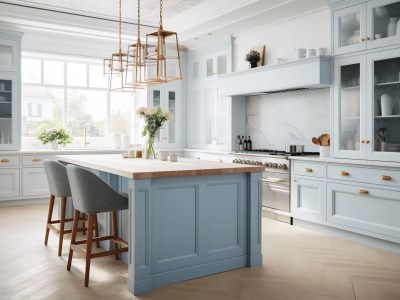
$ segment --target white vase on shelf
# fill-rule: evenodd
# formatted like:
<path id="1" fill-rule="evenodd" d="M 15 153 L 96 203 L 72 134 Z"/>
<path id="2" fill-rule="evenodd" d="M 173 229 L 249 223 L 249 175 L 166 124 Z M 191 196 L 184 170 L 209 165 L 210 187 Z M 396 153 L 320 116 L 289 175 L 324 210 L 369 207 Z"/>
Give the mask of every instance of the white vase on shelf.
<path id="1" fill-rule="evenodd" d="M 388 26 L 388 32 L 387 36 L 389 37 L 391 36 L 395 36 L 397 31 L 398 23 L 399 18 L 397 17 L 391 17 Z"/>
<path id="2" fill-rule="evenodd" d="M 393 97 L 389 94 L 383 94 L 381 97 L 381 110 L 382 116 L 391 116 L 393 113 Z"/>
<path id="3" fill-rule="evenodd" d="M 400 18 L 397 23 L 397 27 L 396 32 L 397 35 L 400 35 Z"/>

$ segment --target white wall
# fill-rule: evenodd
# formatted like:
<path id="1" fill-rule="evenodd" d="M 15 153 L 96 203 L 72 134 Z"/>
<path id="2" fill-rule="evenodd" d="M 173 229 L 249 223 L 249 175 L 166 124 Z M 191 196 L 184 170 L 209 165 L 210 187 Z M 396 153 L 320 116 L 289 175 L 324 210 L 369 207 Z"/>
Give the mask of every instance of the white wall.
<path id="1" fill-rule="evenodd" d="M 270 95 L 252 96 L 247 98 L 247 135 L 250 135 L 252 140 L 254 149 L 261 148 L 283 150 L 286 144 L 305 145 L 305 151 L 310 152 L 315 152 L 319 151 L 318 147 L 311 143 L 311 138 L 314 136 L 318 137 L 321 133 L 330 132 L 329 105 L 329 100 L 330 88 L 296 92 L 289 92 Z"/>
<path id="2" fill-rule="evenodd" d="M 249 69 L 248 63 L 244 61 L 246 53 L 253 47 L 261 45 L 265 45 L 266 53 L 265 65 L 274 63 L 277 57 L 289 60 L 294 60 L 295 54 L 294 49 L 299 48 L 316 48 L 323 47 L 328 48 L 328 53 L 330 53 L 331 36 L 330 25 L 330 10 L 327 8 L 324 10 L 296 18 L 291 20 L 271 27 L 265 28 L 243 35 L 236 37 L 234 41 L 234 71 Z"/>

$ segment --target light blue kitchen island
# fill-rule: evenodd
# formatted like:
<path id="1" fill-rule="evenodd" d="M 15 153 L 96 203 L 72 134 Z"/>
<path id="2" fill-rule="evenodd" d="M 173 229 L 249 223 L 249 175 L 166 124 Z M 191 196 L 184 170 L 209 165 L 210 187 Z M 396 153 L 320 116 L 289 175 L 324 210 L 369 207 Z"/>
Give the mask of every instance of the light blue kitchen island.
<path id="1" fill-rule="evenodd" d="M 261 182 L 263 167 L 179 158 L 179 162 L 139 159 L 125 159 L 118 155 L 59 155 L 59 160 L 89 168 L 95 171 L 116 190 L 129 193 L 129 211 L 119 215 L 119 232 L 129 241 L 129 253 L 123 259 L 129 266 L 128 289 L 135 295 L 146 293 L 157 287 L 203 276 L 239 268 L 260 266 L 262 262 L 261 245 Z M 107 233 L 110 218 L 99 218 L 101 229 Z"/>

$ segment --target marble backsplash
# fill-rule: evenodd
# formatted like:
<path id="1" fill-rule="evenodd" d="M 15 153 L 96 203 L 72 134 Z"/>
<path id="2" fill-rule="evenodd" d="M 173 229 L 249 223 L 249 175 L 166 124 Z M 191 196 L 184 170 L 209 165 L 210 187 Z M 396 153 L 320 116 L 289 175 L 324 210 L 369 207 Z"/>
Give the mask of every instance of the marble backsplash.
<path id="1" fill-rule="evenodd" d="M 311 138 L 314 136 L 318 136 L 323 133 L 330 133 L 330 88 L 303 91 L 288 92 L 266 95 L 249 96 L 247 99 L 247 135 L 250 135 L 252 140 L 254 149 L 259 148 L 283 150 L 286 144 L 305 145 L 305 151 L 319 151 L 318 147 L 312 143 Z"/>

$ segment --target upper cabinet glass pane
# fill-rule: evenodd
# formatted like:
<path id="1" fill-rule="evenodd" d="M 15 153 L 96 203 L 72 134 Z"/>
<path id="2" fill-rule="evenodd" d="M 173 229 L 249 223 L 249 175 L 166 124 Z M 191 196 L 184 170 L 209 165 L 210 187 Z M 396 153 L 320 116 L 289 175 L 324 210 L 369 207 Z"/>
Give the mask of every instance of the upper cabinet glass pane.
<path id="1" fill-rule="evenodd" d="M 352 65 L 341 66 L 340 76 L 341 80 L 340 99 L 340 150 L 360 150 L 360 109 L 361 105 L 360 98 L 360 64 L 352 64 Z"/>
<path id="2" fill-rule="evenodd" d="M 160 107 L 161 101 L 161 91 L 159 90 L 153 90 L 152 95 L 153 93 L 152 103 L 153 101 L 153 106 Z"/>
<path id="3" fill-rule="evenodd" d="M 391 4 L 379 7 L 373 8 L 373 20 L 374 24 L 373 29 L 374 30 L 373 35 L 374 39 L 376 40 L 384 38 L 391 37 L 398 35 L 400 36 L 400 25 L 399 21 L 400 13 L 400 2 L 396 2 Z"/>
<path id="4" fill-rule="evenodd" d="M 40 59 L 30 58 L 22 58 L 21 66 L 22 70 L 22 74 L 21 75 L 22 79 L 22 83 L 31 83 L 38 84 L 42 83 L 41 80 L 42 68 Z"/>
<path id="5" fill-rule="evenodd" d="M 209 77 L 213 75 L 214 73 L 214 63 L 212 58 L 211 58 L 206 61 L 206 70 L 207 68 L 206 76 Z"/>
<path id="6" fill-rule="evenodd" d="M 10 46 L 0 45 L 0 65 L 7 66 L 13 66 L 13 50 L 12 46 Z"/>
<path id="7" fill-rule="evenodd" d="M 374 127 L 374 151 L 395 152 L 400 152 L 400 77 L 400 58 L 393 58 L 391 59 L 379 60 L 374 62 L 374 77 L 375 81 L 374 102 L 374 114 L 375 118 Z"/>
<path id="8" fill-rule="evenodd" d="M 352 45 L 359 44 L 361 39 L 360 26 L 360 12 L 359 12 L 351 14 L 342 16 L 339 19 L 340 42 L 340 47 L 342 47 Z"/>

